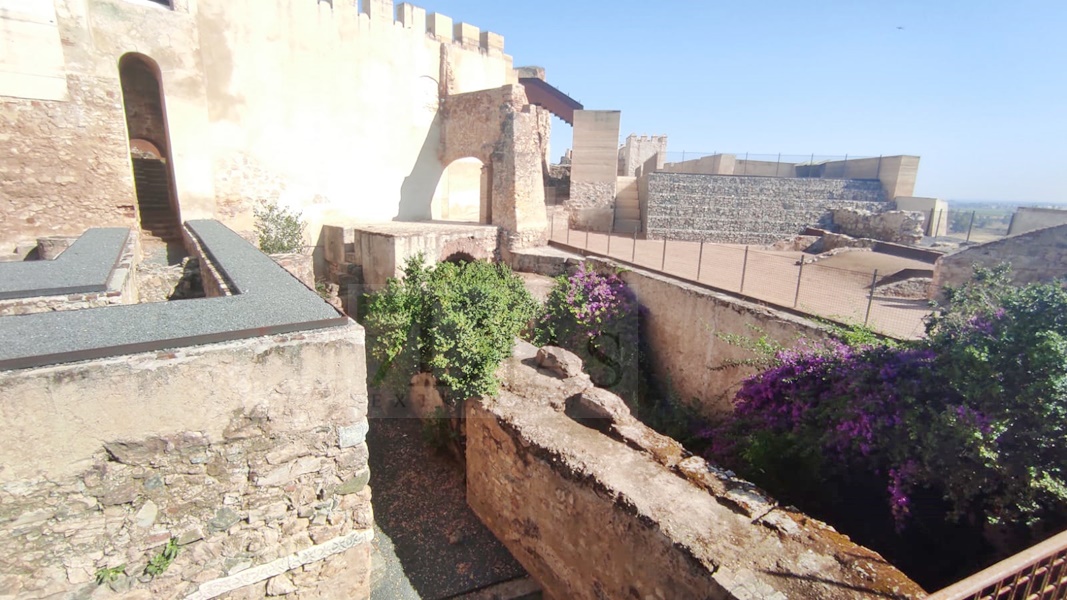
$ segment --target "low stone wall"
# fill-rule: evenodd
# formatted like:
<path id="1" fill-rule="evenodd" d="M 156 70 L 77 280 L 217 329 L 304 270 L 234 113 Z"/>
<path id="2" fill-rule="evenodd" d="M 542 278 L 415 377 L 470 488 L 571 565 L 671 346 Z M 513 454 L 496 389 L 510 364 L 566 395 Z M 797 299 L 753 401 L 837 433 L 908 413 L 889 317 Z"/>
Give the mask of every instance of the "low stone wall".
<path id="1" fill-rule="evenodd" d="M 138 251 L 138 234 L 131 230 L 124 248 L 108 279 L 105 291 L 27 298 L 0 300 L 0 316 L 28 314 L 102 307 L 112 305 L 137 303 L 139 299 L 139 290 L 135 263 Z M 43 258 L 50 260 L 57 258 L 70 244 L 73 238 L 65 237 L 39 239 L 38 246 Z"/>
<path id="2" fill-rule="evenodd" d="M 1019 285 L 1067 277 L 1067 225 L 1059 225 L 975 246 L 939 258 L 935 265 L 932 292 L 935 298 L 940 298 L 945 286 L 959 286 L 972 278 L 974 265 L 989 268 L 1006 262 L 1012 265 L 1012 280 Z"/>
<path id="3" fill-rule="evenodd" d="M 212 598 L 237 589 L 242 599 L 293 593 L 296 598 L 367 598 L 370 544 L 372 532 L 368 465 L 363 329 L 351 322 L 348 326 L 46 367 L 0 372 L 0 551 L 0 597 L 114 597 L 92 581 L 101 568 L 115 569 L 111 590 L 125 598 Z M 151 560 L 157 561 L 170 540 L 179 548 L 172 564 L 154 578 L 144 571 Z"/>
<path id="4" fill-rule="evenodd" d="M 853 237 L 870 239 L 903 244 L 916 244 L 922 240 L 926 218 L 923 212 L 894 210 L 878 213 L 848 208 L 839 208 L 832 211 L 834 224 L 840 228 L 840 232 Z"/>
<path id="5" fill-rule="evenodd" d="M 662 275 L 638 269 L 627 269 L 620 275 L 647 310 L 641 323 L 643 336 L 649 347 L 651 364 L 657 377 L 668 385 L 680 400 L 690 404 L 706 417 L 716 419 L 732 411 L 732 398 L 744 379 L 756 373 L 756 368 L 741 363 L 754 357 L 751 351 L 723 339 L 723 335 L 741 335 L 755 339 L 763 336 L 788 346 L 802 338 L 824 339 L 828 334 L 825 328 L 810 320 L 715 292 Z M 599 259 L 589 259 L 595 264 L 617 269 L 616 263 Z"/>
<path id="6" fill-rule="evenodd" d="M 847 180 L 691 174 L 658 172 L 649 174 L 645 230 L 650 238 L 661 239 L 702 240 L 723 243 L 767 244 L 799 234 L 805 227 L 829 223 L 829 210 L 846 207 L 880 210 L 886 207 L 884 191 L 878 180 Z"/>
<path id="7" fill-rule="evenodd" d="M 582 424 L 567 414 L 578 416 L 576 394 L 605 399 L 590 388 L 587 377 L 539 372 L 522 346 L 505 368 L 505 389 L 494 399 L 470 400 L 466 406 L 467 501 L 478 516 L 543 587 L 547 597 L 575 599 L 634 598 L 770 599 L 805 598 L 919 598 L 925 595 L 919 587 L 873 552 L 857 545 L 824 524 L 775 503 L 752 486 L 687 454 L 675 441 L 656 434 L 623 411 Z"/>

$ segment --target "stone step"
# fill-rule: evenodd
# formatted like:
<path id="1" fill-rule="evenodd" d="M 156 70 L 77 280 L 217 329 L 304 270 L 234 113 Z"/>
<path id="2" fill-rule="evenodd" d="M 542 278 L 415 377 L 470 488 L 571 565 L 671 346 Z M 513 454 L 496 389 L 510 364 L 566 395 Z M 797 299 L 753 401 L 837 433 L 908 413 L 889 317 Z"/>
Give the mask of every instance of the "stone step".
<path id="1" fill-rule="evenodd" d="M 636 232 L 640 233 L 642 231 L 641 222 L 639 219 L 617 219 L 614 224 L 614 229 L 615 233 L 631 233 Z"/>

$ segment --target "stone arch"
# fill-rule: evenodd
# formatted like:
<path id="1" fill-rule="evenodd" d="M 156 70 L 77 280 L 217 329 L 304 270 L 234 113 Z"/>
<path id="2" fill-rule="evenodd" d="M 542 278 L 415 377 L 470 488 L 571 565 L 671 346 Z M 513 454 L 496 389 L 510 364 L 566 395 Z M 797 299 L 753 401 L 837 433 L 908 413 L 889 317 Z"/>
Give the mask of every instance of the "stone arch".
<path id="1" fill-rule="evenodd" d="M 470 157 L 476 158 L 484 164 L 487 189 L 486 212 L 483 222 L 497 226 L 502 230 L 508 250 L 543 245 L 547 238 L 547 211 L 544 200 L 543 167 L 544 146 L 547 142 L 539 130 L 538 108 L 528 103 L 524 89 L 521 85 L 509 85 L 500 88 L 447 96 L 442 103 L 442 122 L 440 156 L 441 164 L 450 164 L 455 160 Z"/>
<path id="2" fill-rule="evenodd" d="M 128 53 L 121 57 L 118 64 L 134 181 L 135 185 L 140 226 L 144 235 L 169 245 L 181 243 L 180 214 L 175 187 L 164 94 L 159 66 L 154 60 L 142 54 Z"/>
<path id="3" fill-rule="evenodd" d="M 492 222 L 489 169 L 482 160 L 472 157 L 456 159 L 447 165 L 442 173 L 431 201 L 431 219 L 436 220 L 487 224 Z"/>

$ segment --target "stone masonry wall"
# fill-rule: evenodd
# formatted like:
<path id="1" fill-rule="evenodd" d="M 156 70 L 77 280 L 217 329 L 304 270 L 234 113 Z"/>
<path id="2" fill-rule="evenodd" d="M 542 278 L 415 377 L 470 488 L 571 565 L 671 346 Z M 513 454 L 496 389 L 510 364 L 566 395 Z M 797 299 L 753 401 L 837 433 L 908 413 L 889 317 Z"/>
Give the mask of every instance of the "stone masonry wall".
<path id="1" fill-rule="evenodd" d="M 134 264 L 137 255 L 138 235 L 135 231 L 131 230 L 127 243 L 110 277 L 105 291 L 29 298 L 0 300 L 0 316 L 15 315 L 94 308 L 120 304 L 131 304 L 139 302 L 139 289 L 138 272 Z M 42 239 L 42 244 L 49 241 Z"/>
<path id="2" fill-rule="evenodd" d="M 367 429 L 363 331 L 358 325 L 25 370 L 0 372 L 0 557 L 0 598 L 211 598 L 235 591 L 241 599 L 288 594 L 290 598 L 367 598 L 372 521 L 365 437 Z M 171 542 L 179 549 L 171 565 L 153 578 L 144 569 Z M 93 579 L 104 568 L 113 569 L 113 580 L 99 587 Z"/>
<path id="3" fill-rule="evenodd" d="M 676 441 L 660 436 L 633 418 L 620 399 L 590 386 L 587 376 L 537 370 L 534 357 L 521 346 L 504 368 L 504 390 L 494 398 L 468 400 L 466 407 L 467 496 L 471 508 L 543 587 L 546 597 L 585 600 L 616 598 L 787 599 L 924 598 L 920 588 L 874 552 L 857 545 L 820 522 L 777 504 L 755 487 L 687 453 Z M 570 415 L 585 414 L 588 421 L 580 423 Z"/>
<path id="4" fill-rule="evenodd" d="M 1012 280 L 1018 285 L 1067 278 L 1067 225 L 1059 225 L 975 246 L 939 258 L 935 265 L 932 289 L 938 298 L 945 286 L 958 286 L 971 279 L 975 265 L 990 268 L 1004 262 L 1010 263 L 1012 267 Z"/>
<path id="5" fill-rule="evenodd" d="M 647 214 L 645 230 L 650 238 L 661 239 L 704 240 L 722 243 L 766 244 L 797 234 L 806 227 L 829 223 L 829 210 L 835 208 L 853 208 L 879 211 L 887 207 L 881 184 L 876 180 L 843 180 L 755 177 L 670 173 L 650 173 L 648 180 Z"/>

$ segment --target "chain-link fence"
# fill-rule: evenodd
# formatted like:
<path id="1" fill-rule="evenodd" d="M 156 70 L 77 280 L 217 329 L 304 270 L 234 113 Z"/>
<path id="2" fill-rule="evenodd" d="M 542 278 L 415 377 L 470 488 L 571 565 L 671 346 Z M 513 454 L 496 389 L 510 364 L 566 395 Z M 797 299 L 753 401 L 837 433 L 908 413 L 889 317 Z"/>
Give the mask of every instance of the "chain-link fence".
<path id="1" fill-rule="evenodd" d="M 830 267 L 810 261 L 810 257 L 799 252 L 774 252 L 751 246 L 660 239 L 654 240 L 644 239 L 634 232 L 609 234 L 569 229 L 565 218 L 552 219 L 551 240 L 588 253 L 608 257 L 774 305 L 847 325 L 861 324 L 881 333 L 899 338 L 918 338 L 924 333 L 924 319 L 930 312 L 924 283 L 920 279 L 903 291 L 895 274 Z"/>

